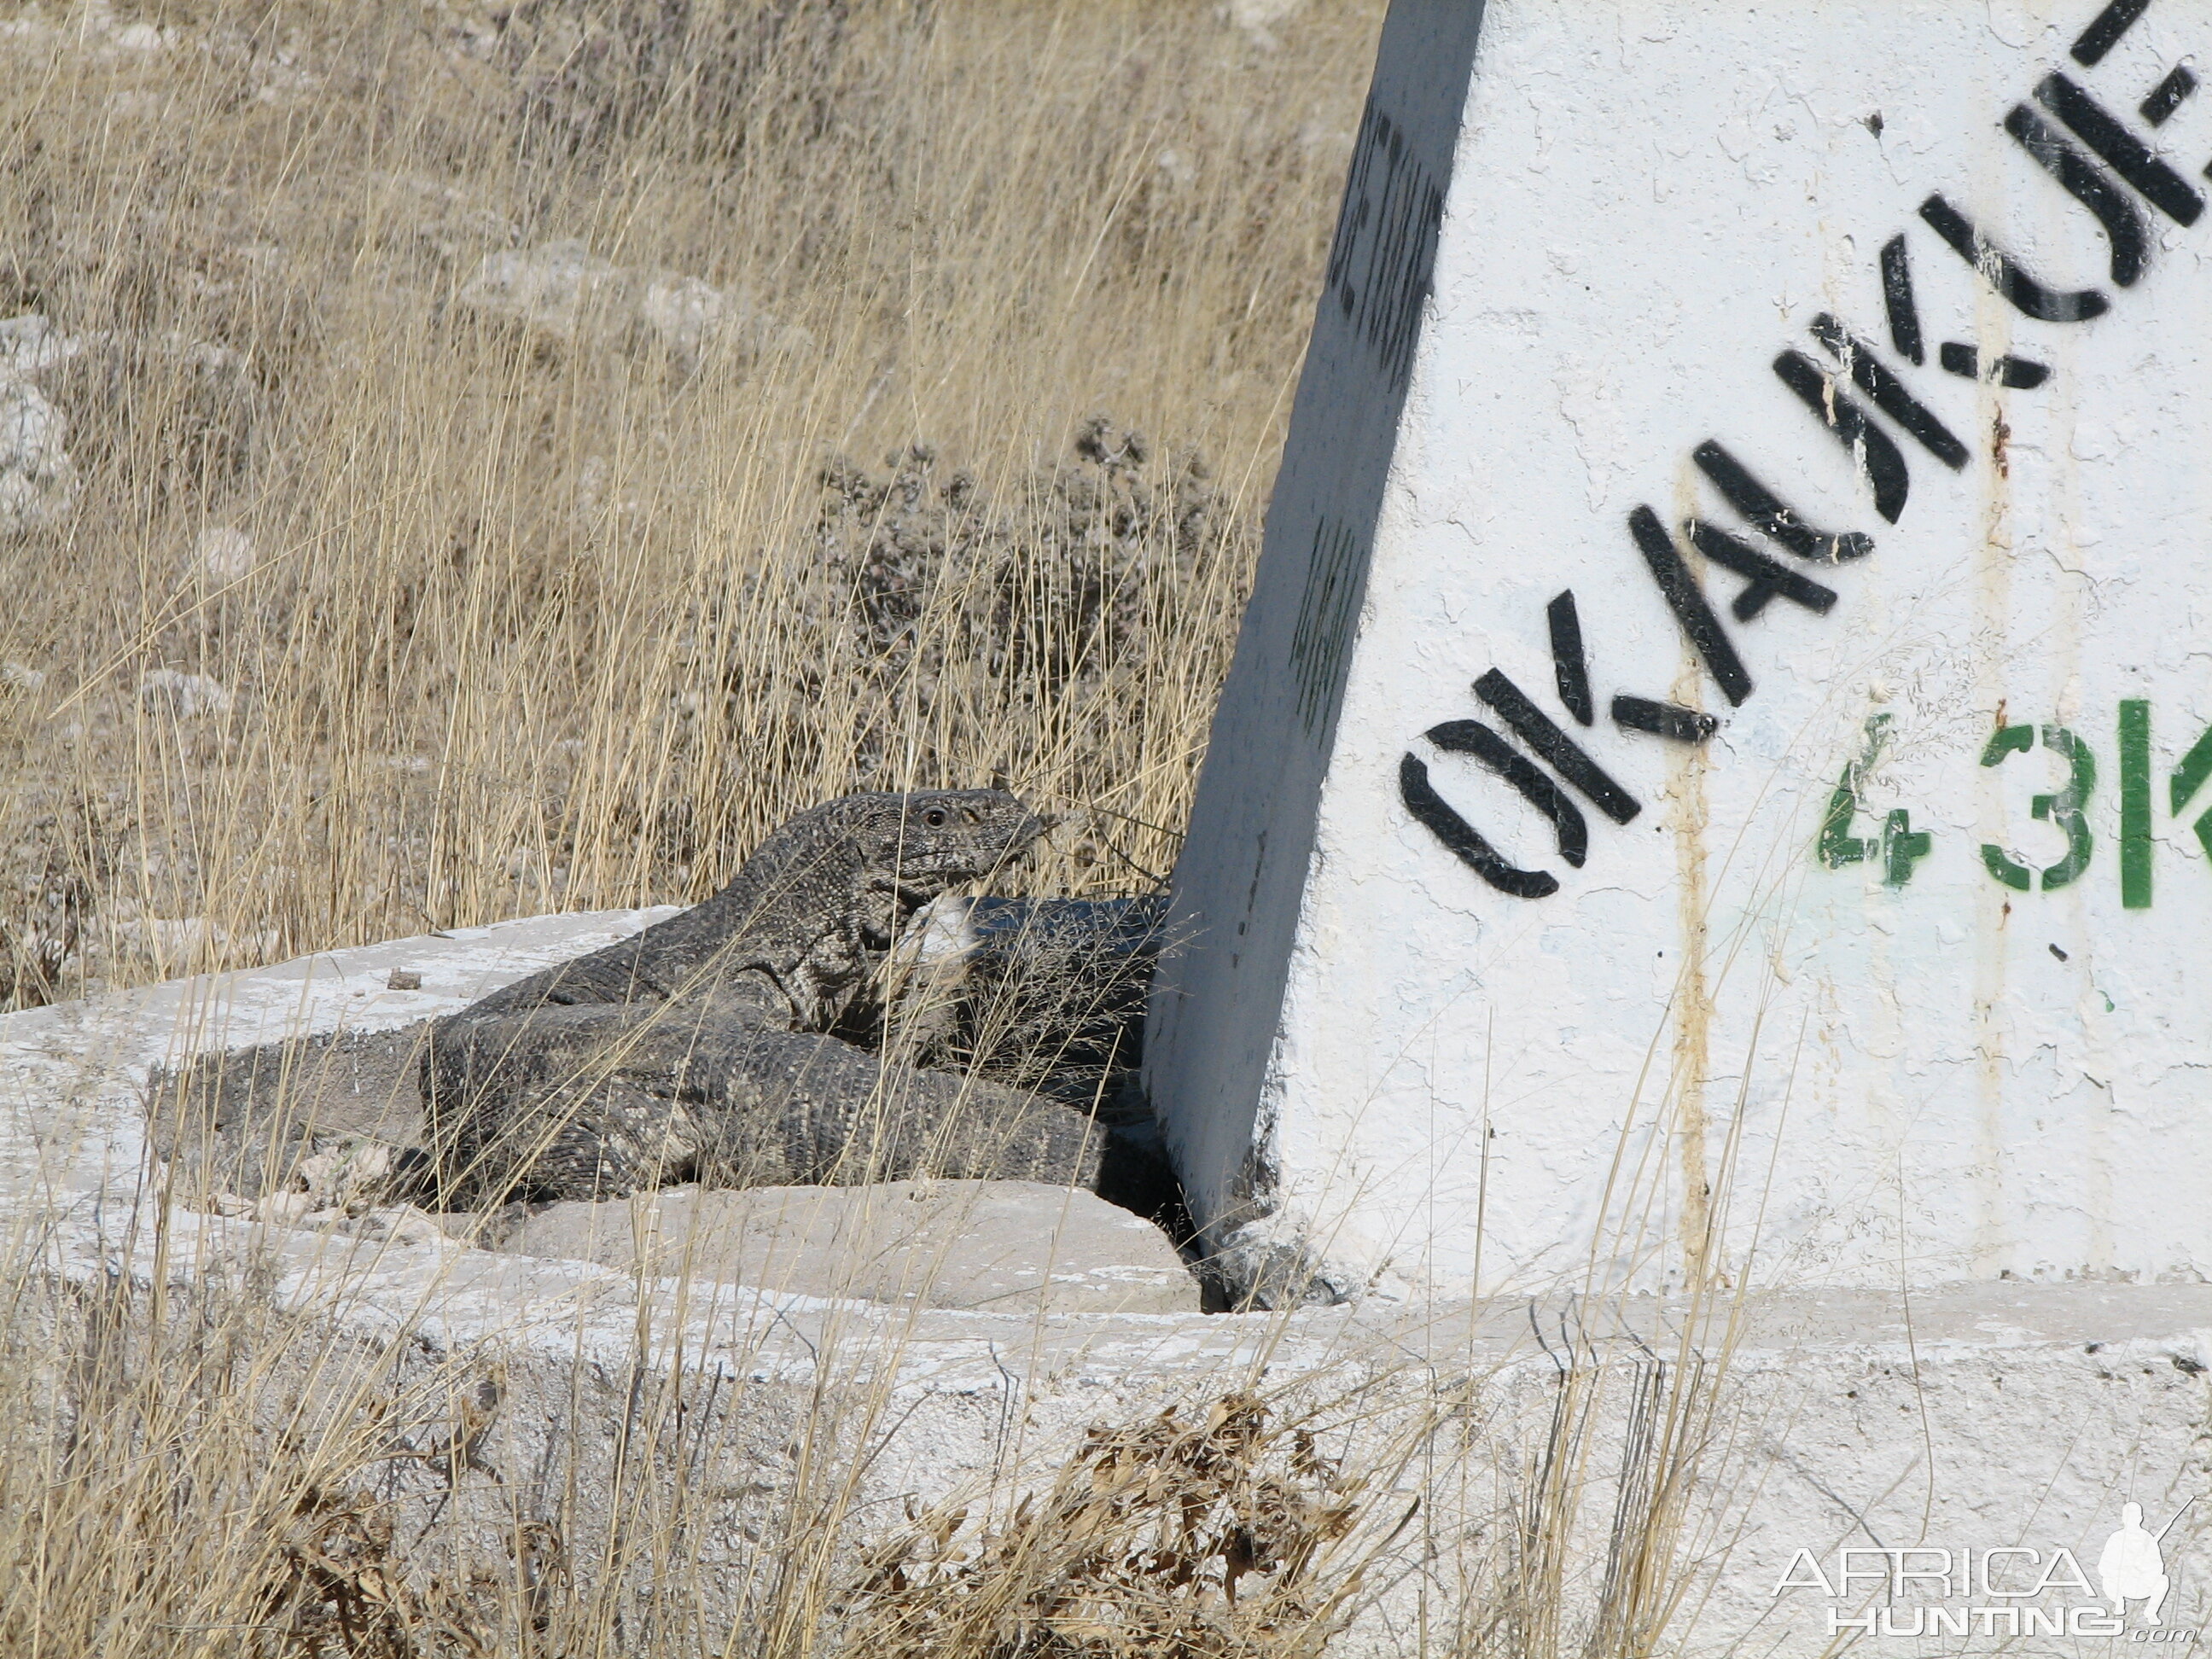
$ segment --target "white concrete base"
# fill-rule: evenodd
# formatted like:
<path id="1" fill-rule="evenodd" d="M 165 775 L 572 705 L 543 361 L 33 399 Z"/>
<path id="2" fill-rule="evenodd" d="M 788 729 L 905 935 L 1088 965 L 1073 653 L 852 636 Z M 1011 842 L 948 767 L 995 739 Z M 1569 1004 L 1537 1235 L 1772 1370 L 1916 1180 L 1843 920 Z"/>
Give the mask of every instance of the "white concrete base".
<path id="1" fill-rule="evenodd" d="M 1200 1285 L 1159 1227 L 1090 1193 L 1030 1181 L 892 1181 L 859 1187 L 779 1187 L 727 1191 L 683 1187 L 631 1200 L 553 1204 L 495 1239 L 504 1253 L 592 1261 L 658 1277 L 682 1275 L 826 1297 L 975 1310 L 1079 1314 L 1200 1312 Z"/>
<path id="2" fill-rule="evenodd" d="M 1085 1429 L 1256 1382 L 1285 1411 L 1313 1410 L 1324 1449 L 1379 1471 L 1364 1499 L 1367 1543 L 1396 1532 L 1366 1577 L 1353 1626 L 1333 1653 L 1449 1651 L 1474 1622 L 1558 1617 L 1557 1651 L 1607 1617 L 1662 1628 L 1659 1650 L 1818 1654 L 1832 1647 L 1828 1614 L 1924 1628 L 1928 1607 L 1966 1620 L 1966 1635 L 1875 1636 L 1878 1653 L 1995 1651 L 2029 1606 L 2077 1633 L 2012 1643 L 2011 1652 L 2073 1652 L 2098 1632 L 2055 1553 L 2066 1549 L 2090 1578 L 2124 1501 L 2141 1502 L 2153 1526 L 2211 1486 L 2212 1285 L 1982 1285 L 1915 1294 L 1773 1292 L 1743 1306 L 1650 1299 L 1366 1305 L 1274 1316 L 1072 1316 L 901 1309 L 634 1275 L 583 1262 L 497 1255 L 403 1230 L 380 1239 L 162 1208 L 141 1097 L 154 1068 L 198 1053 L 339 1029 L 390 1029 L 459 1006 L 495 984 L 644 924 L 643 912 L 533 921 L 311 957 L 282 967 L 16 1015 L 0 1024 L 0 1212 L 15 1266 L 52 1290 L 56 1344 L 77 1340 L 79 1306 L 105 1286 L 163 1286 L 177 1307 L 232 1295 L 258 1271 L 292 1334 L 264 1384 L 359 1410 L 364 1375 L 397 1406 L 397 1443 L 435 1449 L 461 1424 L 482 1427 L 451 1495 L 433 1460 L 394 1461 L 390 1487 L 475 1523 L 498 1561 L 518 1515 L 557 1528 L 579 1571 L 611 1528 L 616 1478 L 663 1481 L 685 1511 L 684 1559 L 637 1559 L 638 1579 L 696 1586 L 689 1617 L 712 1629 L 763 1566 L 794 1498 L 848 1479 L 854 1537 L 896 1528 L 905 1497 L 927 1501 L 1052 1468 Z M 2212 1625 L 2212 1503 L 2198 1503 L 2164 1540 L 2172 1591 L 2155 1632 L 2131 1602 L 2124 1641 Z M 1936 1597 L 1937 1557 L 1838 1553 L 1912 1547 L 1967 1553 L 1965 1595 Z M 1984 1595 L 1983 1551 L 2036 1549 L 1998 1560 L 1996 1589 L 2060 1569 L 2039 1598 Z M 1891 1559 L 1922 1576 L 1886 1602 L 1872 1577 Z M 421 974 L 421 991 L 385 990 L 392 969 Z"/>
<path id="3" fill-rule="evenodd" d="M 2200 969 L 2211 885 L 2212 676 L 2205 672 L 2212 386 L 2212 97 L 2160 104 L 2203 74 L 2212 10 L 2188 1 L 1395 1 L 1386 27 L 1246 614 L 1197 783 L 1145 1047 L 1149 1087 L 1196 1222 L 1254 1264 L 1317 1260 L 1330 1284 L 1532 1292 L 1595 1256 L 1608 1285 L 1664 1291 L 1718 1277 L 1928 1287 L 1970 1279 L 2212 1278 L 2212 1134 Z"/>

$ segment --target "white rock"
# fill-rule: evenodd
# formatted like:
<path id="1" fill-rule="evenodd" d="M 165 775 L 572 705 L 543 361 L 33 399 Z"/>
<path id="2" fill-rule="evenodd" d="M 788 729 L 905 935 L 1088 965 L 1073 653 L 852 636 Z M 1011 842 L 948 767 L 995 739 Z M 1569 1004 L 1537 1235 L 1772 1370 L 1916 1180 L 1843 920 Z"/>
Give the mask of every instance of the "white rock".
<path id="1" fill-rule="evenodd" d="M 44 315 L 30 313 L 0 320 L 0 377 L 21 378 L 79 356 L 85 347 L 82 339 L 61 335 Z"/>
<path id="2" fill-rule="evenodd" d="M 671 349 L 696 356 L 722 326 L 729 307 L 722 293 L 694 276 L 682 276 L 651 281 L 646 286 L 640 312 L 646 324 Z"/>
<path id="3" fill-rule="evenodd" d="M 414 1248 L 428 1246 L 447 1250 L 463 1248 L 438 1218 L 408 1204 L 370 1209 L 352 1220 L 349 1230 L 356 1237 L 377 1240 L 399 1247 Z"/>
<path id="4" fill-rule="evenodd" d="M 110 38 L 115 46 L 126 52 L 149 54 L 167 51 L 176 44 L 176 32 L 152 23 L 141 21 L 125 25 L 114 29 Z"/>
<path id="5" fill-rule="evenodd" d="M 786 325 L 738 294 L 716 289 L 696 276 L 621 265 L 592 253 L 582 241 L 570 240 L 487 255 L 455 298 L 462 309 L 512 321 L 542 337 L 563 343 L 588 338 L 611 345 L 643 334 L 678 356 L 696 357 L 715 344 L 730 344 L 755 356 L 811 349 L 813 341 L 805 331 Z"/>
<path id="6" fill-rule="evenodd" d="M 621 267 L 591 254 L 582 241 L 562 240 L 532 249 L 495 252 L 483 258 L 474 277 L 459 290 L 456 301 L 465 309 L 514 320 L 536 332 L 560 337 L 574 337 L 588 319 L 587 313 L 593 300 L 608 295 L 611 312 L 624 311 L 629 277 Z M 611 319 L 617 325 L 626 319 L 618 314 Z"/>
<path id="7" fill-rule="evenodd" d="M 203 916 L 172 918 L 149 915 L 127 900 L 118 900 L 110 906 L 110 920 L 115 939 L 168 973 L 186 969 L 201 953 L 217 949 L 236 957 L 264 956 L 276 949 L 280 934 L 274 928 L 237 934 Z"/>
<path id="8" fill-rule="evenodd" d="M 250 536 L 233 527 L 210 526 L 201 531 L 196 547 L 197 563 L 203 573 L 219 583 L 240 581 L 250 574 L 255 564 L 255 548 Z"/>
<path id="9" fill-rule="evenodd" d="M 288 1224 L 303 1220 L 316 1211 L 318 1200 L 313 1194 L 303 1191 L 278 1193 L 262 1199 L 252 1207 L 255 1218 L 264 1221 Z"/>
<path id="10" fill-rule="evenodd" d="M 161 337 L 161 349 L 206 373 L 239 378 L 248 366 L 247 356 L 235 349 L 209 341 L 193 339 L 173 330 Z"/>
<path id="11" fill-rule="evenodd" d="M 1277 31 L 1303 9 L 1304 0 L 1230 0 L 1226 9 L 1230 21 L 1259 46 L 1269 51 L 1279 46 Z"/>
<path id="12" fill-rule="evenodd" d="M 381 1182 L 391 1170 L 394 1149 L 376 1141 L 361 1141 L 335 1151 L 316 1154 L 301 1162 L 297 1175 L 306 1183 L 307 1193 L 325 1203 L 344 1206 Z"/>
<path id="13" fill-rule="evenodd" d="M 47 677 L 44 672 L 15 660 L 0 661 L 0 688 L 15 694 L 26 696 L 34 696 L 44 689 Z"/>
<path id="14" fill-rule="evenodd" d="M 21 380 L 0 380 L 0 526 L 21 528 L 51 524 L 64 514 L 74 500 L 77 481 L 74 465 L 64 446 L 67 422 L 35 387 Z"/>
<path id="15" fill-rule="evenodd" d="M 1158 1227 L 1087 1192 L 1028 1182 L 909 1181 L 849 1188 L 787 1187 L 733 1190 L 672 1188 L 629 1201 L 558 1203 L 528 1218 L 500 1248 L 514 1254 L 587 1261 L 653 1276 L 692 1276 L 799 1294 L 1005 1313 L 1197 1313 L 1199 1286 Z"/>
<path id="16" fill-rule="evenodd" d="M 187 967 L 200 952 L 212 944 L 222 943 L 222 933 L 203 917 L 168 918 L 141 915 L 116 921 L 113 928 L 118 939 L 169 974 Z"/>
<path id="17" fill-rule="evenodd" d="M 185 720 L 228 714 L 235 706 L 235 696 L 214 678 L 165 668 L 150 672 L 141 678 L 137 693 L 140 706 L 150 712 L 168 713 Z"/>

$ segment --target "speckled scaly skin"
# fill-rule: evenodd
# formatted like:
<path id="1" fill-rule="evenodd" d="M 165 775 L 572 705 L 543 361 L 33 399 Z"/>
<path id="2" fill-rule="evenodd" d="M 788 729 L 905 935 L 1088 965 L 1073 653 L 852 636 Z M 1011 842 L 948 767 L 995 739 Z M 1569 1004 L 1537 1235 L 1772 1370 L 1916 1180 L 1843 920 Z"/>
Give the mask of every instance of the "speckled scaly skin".
<path id="1" fill-rule="evenodd" d="M 771 834 L 720 893 L 631 939 L 516 982 L 439 1024 L 423 1063 L 422 1088 L 439 1195 L 447 1204 L 487 1204 L 507 1198 L 605 1199 L 685 1179 L 734 1186 L 890 1180 L 921 1173 L 1095 1183 L 1102 1136 L 1079 1113 L 1022 1091 L 939 1072 L 893 1065 L 830 1034 L 860 1013 L 876 965 L 914 911 L 951 887 L 988 876 L 1024 854 L 1047 826 L 1010 793 L 982 790 L 851 795 L 804 812 Z"/>

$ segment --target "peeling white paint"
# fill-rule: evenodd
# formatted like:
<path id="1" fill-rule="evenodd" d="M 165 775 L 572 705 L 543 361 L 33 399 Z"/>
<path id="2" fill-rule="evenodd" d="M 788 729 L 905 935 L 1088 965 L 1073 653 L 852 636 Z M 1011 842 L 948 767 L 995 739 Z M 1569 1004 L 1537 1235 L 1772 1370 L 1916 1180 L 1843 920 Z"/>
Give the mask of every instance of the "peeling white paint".
<path id="1" fill-rule="evenodd" d="M 2112 238 L 2003 126 L 2014 106 L 2087 153 L 2038 85 L 2060 71 L 2211 198 L 2212 94 L 2193 95 L 2154 127 L 2137 107 L 2174 64 L 2212 51 L 2212 4 L 2160 0 L 2096 63 L 2069 55 L 2097 3 L 1842 2 L 1812 12 L 1739 0 L 1616 0 L 1597 55 L 1589 9 L 1490 0 L 1474 46 L 1449 8 L 1396 7 L 1373 101 L 1446 191 L 1432 288 L 1401 394 L 1332 289 L 1316 325 L 1253 609 L 1217 724 L 1177 897 L 1192 943 L 1155 998 L 1150 1078 L 1198 1210 L 1225 1242 L 1304 1248 L 1340 1286 L 1529 1287 L 1551 1281 L 1663 1285 L 1711 1273 L 1861 1285 L 1997 1278 L 2197 1279 L 2212 1273 L 2212 1117 L 2204 1109 L 2212 867 L 2193 824 L 2212 805 L 2212 780 L 2177 813 L 2170 782 L 2212 720 L 2202 640 L 2212 589 L 2211 214 L 2185 228 L 2118 183 L 2148 254 L 2124 287 Z M 1423 738 L 1442 721 L 1510 726 L 1471 686 L 1501 670 L 1640 805 L 1626 825 L 1569 789 L 1588 826 L 1588 863 L 1571 868 L 1546 817 L 1476 760 Z M 1910 482 L 1893 524 L 1840 442 L 1776 373 L 1779 352 L 1836 372 L 1814 330 L 1826 314 L 1857 338 L 1965 447 L 1956 471 L 1882 414 Z M 1734 708 L 1645 568 L 1628 520 L 1647 505 L 1672 532 L 1705 519 L 1838 595 L 1825 616 L 1781 598 L 1748 621 L 1729 614 L 1745 578 L 1686 556 L 1753 685 Z M 1310 733 L 1281 712 L 1283 639 L 1323 515 L 1372 541 L 1334 727 Z M 1813 526 L 1872 538 L 1872 553 L 1841 564 L 1808 563 L 1758 532 L 1692 458 L 1714 439 Z M 1977 274 L 1921 210 L 1936 192 L 2052 289 L 2096 290 L 2110 308 L 2086 322 L 2036 320 Z M 1494 891 L 1410 811 L 1399 768 L 1412 753 L 1444 801 L 1513 866 L 1557 878 L 1547 898 Z M 2064 801 L 2069 731 L 2094 759 L 2087 863 L 2073 878 L 2014 891 L 1984 862 L 1985 842 L 2035 872 L 2065 865 Z M 2123 703 L 2148 703 L 2148 890 L 2123 890 Z M 1546 605 L 1574 592 L 1596 708 L 1585 729 L 1558 696 Z M 1617 694 L 1690 705 L 1721 721 L 1702 748 L 1620 729 L 1607 714 Z M 1924 361 L 1907 360 L 1886 299 L 1881 249 L 1902 234 Z M 1946 343 L 2047 368 L 2039 387 L 2003 388 L 1944 371 Z M 1820 856 L 1822 822 L 1875 716 L 1886 722 L 1847 834 Z M 1925 856 L 1886 864 L 1882 833 L 1893 810 L 1931 837 Z M 1255 1122 L 1261 1188 L 1239 1187 Z"/>

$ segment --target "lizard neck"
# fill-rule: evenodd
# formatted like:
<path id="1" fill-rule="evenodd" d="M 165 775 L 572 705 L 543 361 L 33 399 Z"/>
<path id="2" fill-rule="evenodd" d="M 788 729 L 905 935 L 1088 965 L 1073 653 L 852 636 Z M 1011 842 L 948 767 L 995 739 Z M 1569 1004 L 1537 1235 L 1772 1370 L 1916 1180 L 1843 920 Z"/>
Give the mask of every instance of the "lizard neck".
<path id="1" fill-rule="evenodd" d="M 751 968 L 787 1000 L 794 1030 L 825 1030 L 836 1021 L 866 974 L 871 958 L 867 935 L 882 928 L 876 896 L 856 841 L 821 823 L 801 818 L 771 836 L 709 903 L 735 933 L 729 966 L 737 970 Z"/>

